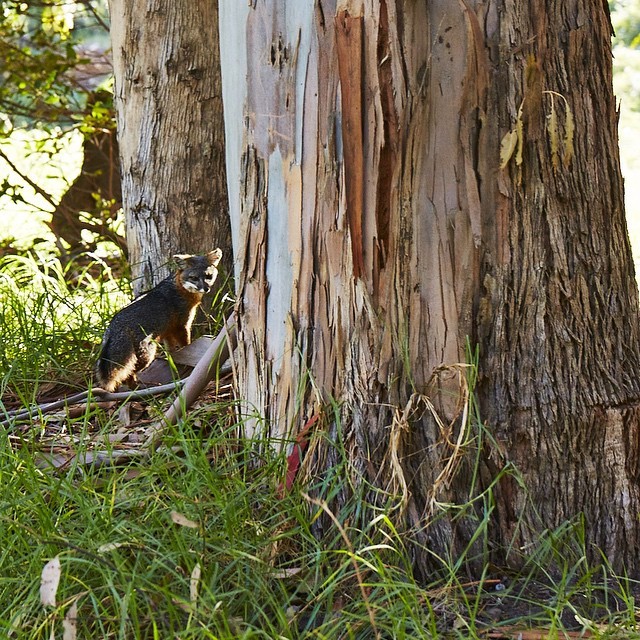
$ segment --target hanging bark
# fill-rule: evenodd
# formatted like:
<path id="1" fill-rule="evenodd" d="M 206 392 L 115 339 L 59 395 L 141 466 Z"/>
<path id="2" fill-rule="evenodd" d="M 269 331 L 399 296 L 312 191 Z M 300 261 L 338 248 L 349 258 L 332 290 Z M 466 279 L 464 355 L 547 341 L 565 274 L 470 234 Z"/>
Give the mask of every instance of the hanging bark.
<path id="1" fill-rule="evenodd" d="M 217 3 L 200 0 L 194 2 L 162 0 L 158 2 L 111 0 L 110 6 L 116 101 L 122 170 L 123 194 L 127 237 L 136 293 L 166 277 L 168 259 L 175 253 L 202 253 L 222 246 L 226 271 L 231 267 L 231 241 L 227 202 L 218 36 Z"/>
<path id="2" fill-rule="evenodd" d="M 465 502 L 472 491 L 464 453 L 474 443 L 458 413 L 466 339 L 480 346 L 479 405 L 496 442 L 484 452 L 482 479 L 486 488 L 511 462 L 521 469 L 531 497 L 507 474 L 499 481 L 493 542 L 518 546 L 533 543 L 538 532 L 585 512 L 590 542 L 604 549 L 615 566 L 637 572 L 638 514 L 637 452 L 639 413 L 637 294 L 624 217 L 611 73 L 610 24 L 601 0 L 577 0 L 568 8 L 551 2 L 395 1 L 302 3 L 280 0 L 221 7 L 223 74 L 232 219 L 239 270 L 238 307 L 238 374 L 248 414 L 265 416 L 246 423 L 278 436 L 292 433 L 333 398 L 339 405 L 340 436 L 357 472 L 374 485 L 400 495 L 406 525 L 420 543 L 439 553 L 457 553 L 467 545 L 475 526 L 472 520 L 447 518 L 441 504 Z M 315 464 L 332 465 L 336 455 L 330 448 Z M 502 139 L 512 142 L 512 155 L 499 156 Z M 418 568 L 428 570 L 428 556 L 418 553 Z"/>

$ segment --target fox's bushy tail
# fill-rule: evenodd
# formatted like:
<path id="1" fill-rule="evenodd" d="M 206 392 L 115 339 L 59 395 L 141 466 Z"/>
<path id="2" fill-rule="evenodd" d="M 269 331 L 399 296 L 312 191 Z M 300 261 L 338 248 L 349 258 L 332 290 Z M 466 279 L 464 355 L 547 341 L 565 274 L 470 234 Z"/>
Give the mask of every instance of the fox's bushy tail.
<path id="1" fill-rule="evenodd" d="M 95 379 L 99 387 L 109 392 L 113 392 L 119 385 L 126 381 L 134 374 L 135 368 L 135 354 L 132 352 L 124 358 L 114 356 L 110 338 L 107 334 L 102 344 L 100 354 L 97 360 L 95 368 Z"/>

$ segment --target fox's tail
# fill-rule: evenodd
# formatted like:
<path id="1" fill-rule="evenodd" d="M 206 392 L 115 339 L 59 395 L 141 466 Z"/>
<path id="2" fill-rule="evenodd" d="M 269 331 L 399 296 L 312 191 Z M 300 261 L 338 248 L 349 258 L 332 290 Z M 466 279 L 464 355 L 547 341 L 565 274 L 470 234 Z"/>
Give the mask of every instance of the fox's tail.
<path id="1" fill-rule="evenodd" d="M 106 391 L 112 392 L 121 384 L 130 378 L 135 373 L 135 357 L 134 353 L 130 353 L 127 358 L 115 358 L 112 353 L 113 349 L 109 337 L 105 336 L 95 368 L 95 379 L 99 386 Z"/>

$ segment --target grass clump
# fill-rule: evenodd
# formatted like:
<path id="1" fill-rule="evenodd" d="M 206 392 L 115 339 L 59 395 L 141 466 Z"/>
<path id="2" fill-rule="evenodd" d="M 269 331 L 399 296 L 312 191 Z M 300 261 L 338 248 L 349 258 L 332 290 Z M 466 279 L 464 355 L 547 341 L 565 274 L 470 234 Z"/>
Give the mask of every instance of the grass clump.
<path id="1" fill-rule="evenodd" d="M 250 462 L 258 443 L 237 437 L 236 428 L 207 410 L 187 422 L 167 432 L 168 445 L 143 461 L 108 470 L 72 465 L 57 475 L 41 468 L 29 447 L 16 448 L 3 436 L 0 448 L 0 637 L 49 638 L 53 629 L 60 634 L 64 618 L 75 602 L 79 637 L 123 638 L 468 638 L 515 637 L 510 630 L 542 629 L 550 637 L 636 637 L 633 583 L 613 577 L 605 564 L 589 567 L 584 559 L 583 524 L 579 520 L 544 536 L 523 569 L 516 574 L 487 565 L 477 580 L 450 566 L 422 585 L 413 578 L 411 552 L 389 516 L 383 512 L 360 529 L 350 526 L 362 505 L 352 502 L 330 517 L 335 526 L 312 532 L 315 519 L 331 510 L 325 499 L 294 490 L 283 495 L 279 487 L 285 468 L 284 454 L 264 453 L 261 466 Z M 45 563 L 57 556 L 61 562 L 61 577 L 54 608 L 40 604 L 40 574 Z M 331 493 L 346 469 L 334 468 L 334 477 L 323 484 Z M 201 421 L 210 421 L 204 435 Z"/>
<path id="2" fill-rule="evenodd" d="M 73 617 L 79 638 L 178 638 L 185 639 L 278 638 L 357 639 L 382 638 L 638 638 L 635 615 L 636 583 L 613 574 L 604 557 L 600 564 L 589 563 L 584 522 L 579 518 L 541 536 L 536 548 L 528 549 L 518 572 L 491 565 L 487 546 L 494 502 L 491 486 L 466 505 L 450 505 L 461 518 L 480 513 L 471 545 L 456 557 L 433 559 L 439 570 L 417 582 L 413 555 L 420 545 L 397 528 L 394 509 L 366 503 L 377 491 L 351 467 L 339 441 L 326 443 L 336 453 L 336 463 L 320 478 L 310 478 L 305 487 L 282 491 L 288 460 L 279 445 L 243 438 L 232 400 L 203 405 L 163 434 L 163 447 L 107 468 L 83 463 L 98 439 L 108 453 L 119 446 L 119 418 L 91 409 L 74 417 L 66 416 L 55 439 L 43 437 L 44 427 L 36 419 L 30 432 L 0 431 L 0 637 L 34 639 L 59 638 Z M 23 403 L 31 403 L 42 383 L 65 378 L 81 385 L 87 377 L 106 318 L 129 298 L 114 279 L 100 275 L 94 267 L 76 268 L 75 280 L 53 263 L 39 264 L 24 258 L 7 258 L 0 263 L 0 319 L 8 329 L 0 350 L 3 388 Z M 41 604 L 41 570 L 55 557 L 60 561 L 60 579 L 53 606 Z M 490 437 L 472 404 L 470 429 L 479 445 Z M 336 512 L 334 503 L 348 481 L 355 490 Z M 63 463 L 51 466 L 63 445 L 67 448 Z M 145 415 L 153 418 L 159 409 L 151 406 Z M 474 575 L 467 568 L 480 565 Z"/>
<path id="3" fill-rule="evenodd" d="M 63 268 L 58 260 L 49 256 L 25 255 L 13 255 L 0 258 L 0 324 L 3 328 L 3 339 L 0 343 L 0 383 L 3 393 L 10 390 L 25 404 L 34 402 L 36 389 L 48 382 L 69 382 L 86 384 L 91 368 L 92 355 L 100 341 L 104 320 L 129 299 L 128 283 L 112 278 L 110 267 L 96 260 L 73 262 Z"/>

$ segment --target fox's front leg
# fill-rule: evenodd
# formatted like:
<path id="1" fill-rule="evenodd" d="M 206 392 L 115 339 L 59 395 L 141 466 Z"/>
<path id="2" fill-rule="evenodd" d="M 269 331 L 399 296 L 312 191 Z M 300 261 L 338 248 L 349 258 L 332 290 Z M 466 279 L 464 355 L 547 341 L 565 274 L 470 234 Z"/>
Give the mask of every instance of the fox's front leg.
<path id="1" fill-rule="evenodd" d="M 172 351 L 190 344 L 191 340 L 190 332 L 190 328 L 184 327 L 177 327 L 163 337 L 163 341 L 167 350 Z"/>

